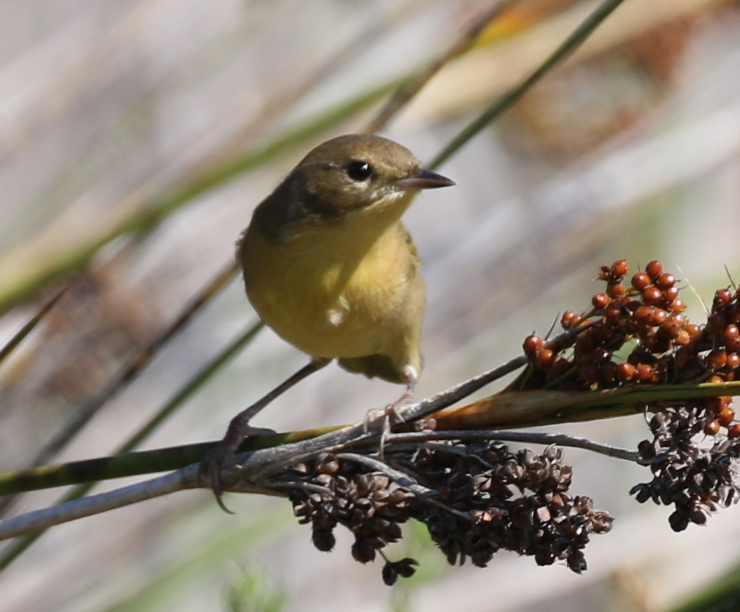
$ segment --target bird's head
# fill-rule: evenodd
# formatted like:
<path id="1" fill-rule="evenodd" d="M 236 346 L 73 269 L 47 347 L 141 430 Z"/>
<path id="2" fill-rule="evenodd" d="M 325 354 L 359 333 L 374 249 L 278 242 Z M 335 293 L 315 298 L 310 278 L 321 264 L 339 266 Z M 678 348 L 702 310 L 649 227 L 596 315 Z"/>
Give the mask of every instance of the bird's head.
<path id="1" fill-rule="evenodd" d="M 295 183 L 303 193 L 299 195 L 311 211 L 331 217 L 341 217 L 348 212 L 372 208 L 384 208 L 395 203 L 409 202 L 419 190 L 450 186 L 456 184 L 451 180 L 434 172 L 423 169 L 420 161 L 406 148 L 390 140 L 378 136 L 353 134 L 331 139 L 314 148 L 298 165 L 292 173 Z"/>

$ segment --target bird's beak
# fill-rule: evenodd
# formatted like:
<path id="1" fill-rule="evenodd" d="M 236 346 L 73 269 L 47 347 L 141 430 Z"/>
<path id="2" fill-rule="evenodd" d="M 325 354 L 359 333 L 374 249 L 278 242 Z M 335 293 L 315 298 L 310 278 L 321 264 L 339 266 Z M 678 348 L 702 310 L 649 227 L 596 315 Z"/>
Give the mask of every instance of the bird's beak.
<path id="1" fill-rule="evenodd" d="M 437 173 L 419 168 L 415 168 L 408 177 L 399 180 L 395 182 L 395 186 L 401 190 L 417 190 L 437 188 L 441 187 L 452 186 L 456 184 L 454 181 Z"/>

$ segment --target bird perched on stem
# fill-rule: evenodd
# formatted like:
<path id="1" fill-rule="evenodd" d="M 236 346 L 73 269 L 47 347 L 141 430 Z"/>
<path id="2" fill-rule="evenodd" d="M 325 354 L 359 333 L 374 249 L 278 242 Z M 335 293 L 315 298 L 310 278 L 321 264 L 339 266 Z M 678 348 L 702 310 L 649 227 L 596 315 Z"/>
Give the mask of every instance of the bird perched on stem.
<path id="1" fill-rule="evenodd" d="M 400 402 L 411 396 L 422 368 L 420 338 L 425 302 L 425 285 L 420 273 L 420 260 L 409 234 L 400 219 L 420 190 L 455 185 L 452 180 L 425 169 L 408 149 L 388 139 L 372 135 L 345 135 L 327 141 L 313 149 L 255 210 L 251 222 L 238 244 L 237 257 L 242 266 L 247 296 L 258 314 L 279 336 L 312 358 L 310 363 L 233 419 L 225 437 L 209 454 L 202 464 L 221 506 L 219 473 L 223 460 L 230 461 L 244 436 L 254 432 L 248 421 L 269 402 L 302 379 L 336 359 L 343 369 L 407 386 Z"/>

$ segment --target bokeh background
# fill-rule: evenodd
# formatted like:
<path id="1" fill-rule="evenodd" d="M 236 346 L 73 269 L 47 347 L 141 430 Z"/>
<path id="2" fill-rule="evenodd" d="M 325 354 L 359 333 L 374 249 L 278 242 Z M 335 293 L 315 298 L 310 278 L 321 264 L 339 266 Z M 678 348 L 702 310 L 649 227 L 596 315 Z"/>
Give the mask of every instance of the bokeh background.
<path id="1" fill-rule="evenodd" d="M 61 286 L 71 287 L 42 324 L 0 369 L 0 471 L 20 468 L 123 364 L 176 317 L 190 297 L 233 257 L 234 243 L 257 204 L 309 148 L 331 135 L 365 129 L 394 85 L 441 55 L 493 3 L 480 0 L 108 0 L 0 0 L 0 301 L 29 298 L 0 318 L 0 341 L 6 341 Z M 587 310 L 598 266 L 626 257 L 634 269 L 657 258 L 683 282 L 689 316 L 700 321 L 715 289 L 740 280 L 740 3 L 727 0 L 627 0 L 577 53 L 438 169 L 458 182 L 457 188 L 423 194 L 405 217 L 424 262 L 429 298 L 423 346 L 427 365 L 416 395 L 427 396 L 519 354 L 522 338 L 534 330 L 544 335 L 565 309 Z M 234 516 L 223 514 L 208 491 L 185 492 L 51 529 L 0 575 L 0 611 L 179 610 L 419 610 L 516 611 L 671 610 L 739 561 L 740 511 L 735 506 L 678 535 L 669 530 L 667 508 L 639 505 L 627 494 L 631 486 L 650 477 L 639 467 L 580 451 L 566 451 L 575 473 L 573 489 L 616 517 L 612 534 L 596 537 L 585 551 L 590 569 L 582 576 L 500 551 L 487 569 L 452 568 L 413 525 L 395 556 L 415 555 L 423 564 L 416 577 L 389 589 L 382 584 L 379 564 L 363 566 L 352 561 L 345 533 L 332 554 L 317 552 L 285 501 L 228 494 Z M 521 0 L 490 24 L 468 52 L 450 63 L 381 131 L 429 161 L 493 100 L 532 71 L 598 4 L 587 0 Z M 105 407 L 54 461 L 105 456 L 130 435 L 239 332 L 257 319 L 235 281 L 165 348 L 141 377 Z M 231 417 L 306 361 L 267 329 L 144 443 L 147 449 L 219 438 Z M 329 367 L 300 385 L 260 415 L 255 424 L 285 430 L 355 421 L 397 397 L 398 388 Z M 648 435 L 641 417 L 552 428 L 629 448 Z M 91 264 L 28 294 L 17 287 L 92 252 Z M 58 490 L 25 496 L 12 510 L 14 514 L 54 502 Z M 223 168 L 223 177 L 194 190 L 191 181 L 204 169 Z M 155 225 L 140 213 L 154 206 L 162 213 Z M 128 480 L 100 485 L 100 491 L 127 484 Z M 233 160 L 253 160 L 232 172 Z"/>

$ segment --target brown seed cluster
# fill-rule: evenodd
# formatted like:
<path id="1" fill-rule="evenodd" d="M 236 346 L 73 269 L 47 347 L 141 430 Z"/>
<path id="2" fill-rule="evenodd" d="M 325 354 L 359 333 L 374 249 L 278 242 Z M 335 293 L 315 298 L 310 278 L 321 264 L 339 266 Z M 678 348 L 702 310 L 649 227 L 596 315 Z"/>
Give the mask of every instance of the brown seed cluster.
<path id="1" fill-rule="evenodd" d="M 369 471 L 363 466 L 351 461 L 339 460 L 329 453 L 322 453 L 315 461 L 299 464 L 292 469 L 293 475 L 299 475 L 306 484 L 305 488 L 291 489 L 289 497 L 296 515 L 303 524 L 311 522 L 313 531 L 313 543 L 320 551 L 332 551 L 336 541 L 332 530 L 339 524 L 348 528 L 355 536 L 352 552 L 353 557 L 362 564 L 375 560 L 377 551 L 401 538 L 402 533 L 400 525 L 410 518 L 410 502 L 413 495 L 404 487 L 394 485 L 386 474 Z M 384 576 L 409 576 L 414 573 L 413 564 L 396 562 L 390 569 L 384 570 Z"/>
<path id="2" fill-rule="evenodd" d="M 609 532 L 612 520 L 607 513 L 594 510 L 590 498 L 570 495 L 571 468 L 562 463 L 562 450 L 551 446 L 540 456 L 528 450 L 512 452 L 498 442 L 436 443 L 412 450 L 395 450 L 391 444 L 385 448 L 386 462 L 409 477 L 424 493 L 396 483 L 383 473 L 370 471 L 363 465 L 327 454 L 294 468 L 292 476 L 300 475 L 302 486 L 291 489 L 290 496 L 296 516 L 313 527 L 313 542 L 319 550 L 330 551 L 336 542 L 332 530 L 339 524 L 351 530 L 355 537 L 351 555 L 358 561 L 367 564 L 385 546 L 402 538 L 401 524 L 412 517 L 426 524 L 431 535 L 451 564 L 462 563 L 469 557 L 476 566 L 484 567 L 498 550 L 503 549 L 534 557 L 538 565 L 547 565 L 563 559 L 572 570 L 581 573 L 587 565 L 582 551 L 592 534 Z M 395 562 L 386 560 L 382 575 L 385 583 L 391 585 L 400 577 L 408 577 L 414 573 L 416 560 L 406 558 Z"/>
<path id="3" fill-rule="evenodd" d="M 513 453 L 505 446 L 498 443 L 478 443 L 468 446 L 465 455 L 425 449 L 419 453 L 414 468 L 423 469 L 425 485 L 438 491 L 440 500 L 464 515 L 452 514 L 437 506 L 426 504 L 421 507 L 422 513 L 415 517 L 426 523 L 433 539 L 439 546 L 450 564 L 463 563 L 469 557 L 474 565 L 484 568 L 498 550 L 503 549 L 534 557 L 537 565 L 549 565 L 559 560 L 565 561 L 570 569 L 579 573 L 587 568 L 583 550 L 591 535 L 610 532 L 612 519 L 606 512 L 594 510 L 590 497 L 570 495 L 571 467 L 562 463 L 562 450 L 551 445 L 540 456 L 527 449 Z"/>
<path id="4" fill-rule="evenodd" d="M 701 447 L 700 441 L 707 422 L 715 416 L 705 406 L 695 405 L 657 413 L 649 420 L 654 439 L 641 442 L 638 449 L 641 460 L 649 465 L 654 477 L 651 482 L 638 484 L 630 491 L 641 504 L 651 498 L 656 504 L 673 505 L 675 509 L 668 519 L 673 531 L 682 531 L 691 523 L 704 524 L 711 513 L 737 501 L 740 489 L 734 481 L 736 476 L 733 463 L 740 455 L 740 440 L 717 435 L 711 448 Z"/>
<path id="5" fill-rule="evenodd" d="M 696 382 L 720 383 L 740 379 L 740 303 L 737 290 L 719 289 L 715 294 L 707 321 L 701 325 L 694 324 L 683 314 L 685 307 L 673 274 L 664 270 L 660 262 L 652 261 L 626 283 L 629 267 L 625 260 L 617 260 L 610 266 L 600 267 L 598 278 L 606 283 L 606 288 L 592 297 L 592 310 L 582 315 L 567 310 L 560 322 L 566 330 L 589 325 L 570 345 L 554 352 L 544 347 L 542 339 L 532 334 L 524 340 L 523 349 L 531 361 L 527 376 L 521 378 L 523 388 L 602 389 L 633 385 L 656 385 Z M 649 499 L 676 508 L 669 520 L 674 531 L 684 530 L 690 522 L 703 524 L 710 512 L 738 500 L 737 488 L 733 481 L 733 463 L 740 454 L 740 424 L 736 423 L 731 396 L 674 401 L 671 405 L 645 405 L 645 411 L 657 413 L 649 420 L 654 440 L 644 440 L 639 447 L 640 458 L 653 471 L 653 481 L 635 486 L 631 491 L 641 503 Z M 710 449 L 703 442 L 708 435 L 713 441 Z"/>

